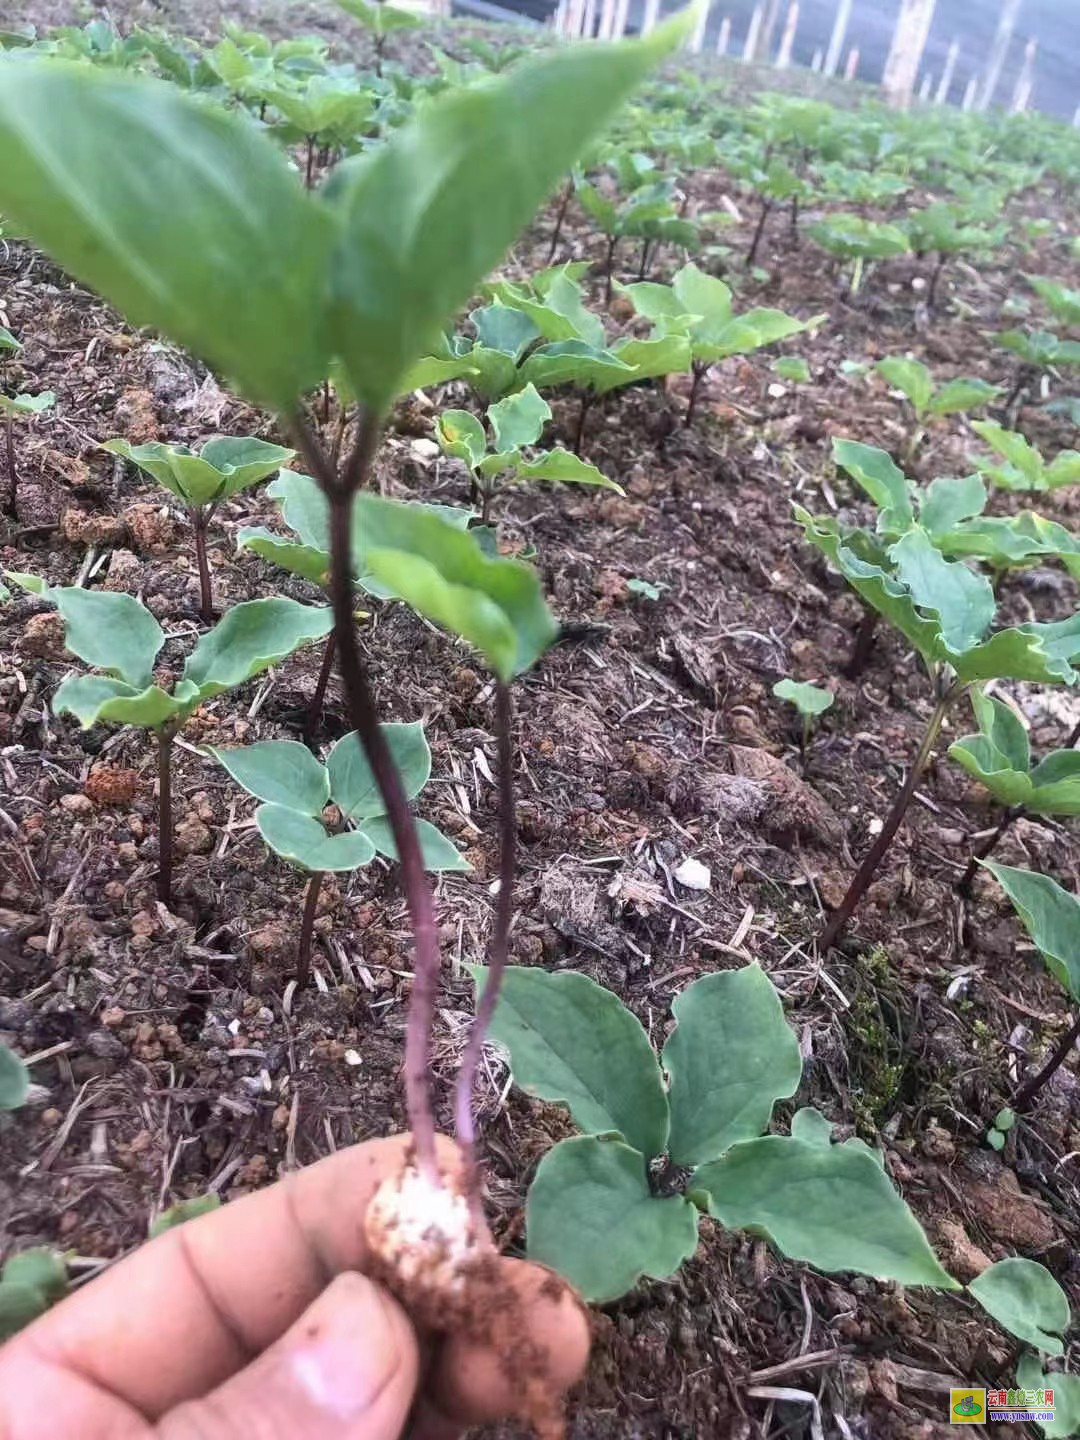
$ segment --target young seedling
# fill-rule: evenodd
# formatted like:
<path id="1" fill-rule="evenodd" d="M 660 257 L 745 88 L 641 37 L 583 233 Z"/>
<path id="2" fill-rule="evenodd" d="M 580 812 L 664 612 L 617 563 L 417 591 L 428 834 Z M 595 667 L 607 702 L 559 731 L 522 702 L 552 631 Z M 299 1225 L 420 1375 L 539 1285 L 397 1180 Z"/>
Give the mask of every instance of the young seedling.
<path id="1" fill-rule="evenodd" d="M 0 1112 L 16 1110 L 25 1104 L 30 1084 L 28 1068 L 20 1057 L 6 1045 L 0 1043 Z"/>
<path id="2" fill-rule="evenodd" d="M 919 361 L 903 357 L 890 357 L 877 362 L 875 369 L 891 387 L 902 394 L 910 406 L 911 416 L 901 458 L 902 466 L 910 466 L 925 435 L 924 426 L 928 420 L 984 408 L 1000 394 L 1000 388 L 977 378 L 957 378 L 936 387 L 930 369 Z"/>
<path id="3" fill-rule="evenodd" d="M 927 291 L 926 302 L 930 310 L 935 309 L 939 284 L 949 258 L 962 254 L 985 254 L 998 248 L 1005 241 L 1007 230 L 1001 223 L 992 227 L 970 222 L 974 215 L 970 208 L 954 203 L 937 203 L 912 213 L 905 223 L 912 251 L 919 257 L 932 254 L 936 256 Z"/>
<path id="4" fill-rule="evenodd" d="M 970 775 L 984 785 L 996 801 L 1004 807 L 1001 821 L 986 842 L 975 850 L 957 887 L 960 894 L 969 895 L 979 862 L 990 855 L 1011 825 L 1023 815 L 1060 817 L 1080 815 L 1080 752 L 1068 747 L 1051 753 L 1033 767 L 1027 730 L 1013 708 L 976 688 L 970 692 L 971 702 L 979 728 L 978 733 L 962 737 L 950 746 L 948 754 Z"/>
<path id="5" fill-rule="evenodd" d="M 991 421 L 972 422 L 972 428 L 1000 458 L 1001 464 L 984 457 L 974 457 L 973 462 L 981 473 L 996 487 L 1012 491 L 1035 491 L 1045 493 L 1080 482 L 1080 452 L 1069 450 L 1061 451 L 1052 462 L 1046 462 L 1038 449 L 1018 433 Z"/>
<path id="6" fill-rule="evenodd" d="M 993 1149 L 1000 1152 L 1004 1149 L 1009 1134 L 1015 1126 L 1017 1118 L 1016 1112 L 1011 1107 L 1005 1107 L 998 1111 L 993 1123 L 987 1131 L 986 1142 Z"/>
<path id="7" fill-rule="evenodd" d="M 1044 375 L 1054 372 L 1058 366 L 1080 366 L 1080 342 L 1062 339 L 1054 333 L 1040 330 L 1028 330 L 1009 329 L 998 334 L 998 345 L 1017 356 L 1020 362 L 1013 385 L 1003 407 L 1006 423 L 1009 428 L 1015 425 L 1024 398 L 1038 387 Z"/>
<path id="8" fill-rule="evenodd" d="M 125 439 L 108 440 L 102 448 L 129 461 L 150 476 L 183 503 L 192 525 L 200 586 L 200 615 L 205 624 L 212 623 L 214 616 L 213 594 L 207 554 L 207 529 L 221 503 L 280 469 L 295 456 L 295 451 L 250 437 L 223 437 L 207 441 L 198 453 L 183 445 L 154 442 L 132 447 Z"/>
<path id="9" fill-rule="evenodd" d="M 274 78 L 250 87 L 250 91 L 273 107 L 283 118 L 284 124 L 277 127 L 285 144 L 290 146 L 302 141 L 304 148 L 304 184 L 310 190 L 315 183 L 315 161 L 320 150 L 330 151 L 346 144 L 371 120 L 375 109 L 375 97 L 371 92 L 361 89 L 353 79 L 319 74 L 304 76 L 287 84 L 279 71 Z M 380 11 L 390 8 L 380 4 L 376 8 Z"/>
<path id="10" fill-rule="evenodd" d="M 606 477 L 600 470 L 561 447 L 525 458 L 523 448 L 535 446 L 553 412 L 531 383 L 522 390 L 488 407 L 487 416 L 491 439 L 479 420 L 468 411 L 445 410 L 436 423 L 435 436 L 444 455 L 464 461 L 471 474 L 472 501 L 480 500 L 480 524 L 488 526 L 495 492 L 504 484 L 540 480 L 589 485 L 625 493 L 620 485 Z"/>
<path id="11" fill-rule="evenodd" d="M 999 882 L 1041 956 L 1048 972 L 1064 987 L 1072 1002 L 1080 1002 L 1080 901 L 1048 876 L 986 860 L 981 862 Z M 1071 1022 L 1044 1065 L 1018 1087 L 1010 1101 L 1011 1109 L 1022 1115 L 1073 1051 L 1080 1036 L 1080 1017 L 1079 1013 Z"/>
<path id="12" fill-rule="evenodd" d="M 1050 278 L 1030 275 L 1026 277 L 1031 286 L 1044 302 L 1054 317 L 1065 325 L 1073 327 L 1080 326 L 1080 291 L 1069 288 Z"/>
<path id="13" fill-rule="evenodd" d="M 214 1191 L 205 1194 L 179 1201 L 161 1211 L 149 1224 L 147 1238 L 152 1239 L 169 1231 L 220 1208 L 222 1202 L 219 1194 Z"/>
<path id="14" fill-rule="evenodd" d="M 322 881 L 326 872 L 349 872 L 369 863 L 377 853 L 397 859 L 383 800 L 355 731 L 333 745 L 324 765 L 303 745 L 294 741 L 269 741 L 242 748 L 210 748 L 210 752 L 245 790 L 261 802 L 255 813 L 256 826 L 270 850 L 309 876 L 297 949 L 296 980 L 302 989 L 310 978 L 313 931 Z M 415 800 L 430 776 L 431 756 L 420 722 L 409 724 L 382 724 L 381 732 L 397 768 L 407 800 Z M 471 867 L 450 840 L 431 823 L 420 819 L 416 823 L 425 869 L 432 871 L 468 871 Z M 322 813 L 330 803 L 337 807 L 346 830 L 328 831 Z"/>
<path id="15" fill-rule="evenodd" d="M 807 232 L 816 243 L 831 256 L 840 261 L 852 261 L 852 266 L 847 291 L 850 298 L 856 296 L 860 290 L 866 263 L 888 258 L 907 253 L 910 247 L 907 235 L 896 225 L 868 220 L 849 214 L 830 216 L 807 227 Z"/>
<path id="16" fill-rule="evenodd" d="M 605 281 L 605 304 L 611 301 L 617 246 L 623 238 L 640 238 L 644 242 L 639 278 L 643 278 L 648 262 L 650 245 L 671 242 L 688 249 L 696 249 L 699 242 L 697 226 L 681 216 L 673 201 L 675 186 L 673 180 L 662 179 L 643 184 L 622 202 L 605 194 L 596 185 L 582 179 L 576 190 L 578 202 L 606 237 L 606 251 L 603 270 Z"/>
<path id="17" fill-rule="evenodd" d="M 17 504 L 18 478 L 15 455 L 14 424 L 15 420 L 29 420 L 51 409 L 55 402 L 55 394 L 50 390 L 33 395 L 22 393 L 11 396 L 0 393 L 0 413 L 4 418 L 7 461 L 7 490 L 6 511 L 12 519 L 17 519 Z"/>
<path id="18" fill-rule="evenodd" d="M 832 691 L 806 682 L 798 682 L 790 678 L 784 678 L 773 685 L 772 692 L 777 698 L 790 702 L 802 718 L 800 741 L 800 756 L 804 763 L 814 720 L 833 706 L 835 697 Z"/>
<path id="19" fill-rule="evenodd" d="M 382 75 L 386 47 L 389 36 L 396 31 L 415 28 L 422 23 L 421 17 L 413 12 L 396 7 L 381 0 L 336 0 L 340 6 L 372 34 L 375 59 L 375 72 L 378 77 Z"/>
<path id="20" fill-rule="evenodd" d="M 814 1109 L 797 1111 L 789 1135 L 765 1135 L 775 1103 L 796 1093 L 803 1068 L 798 1046 L 773 985 L 756 964 L 739 970 L 708 975 L 691 984 L 672 1004 L 676 1024 L 658 1058 L 637 1018 L 612 994 L 581 974 L 509 967 L 491 1026 L 491 1038 L 507 1049 L 515 1082 L 532 1096 L 566 1105 L 581 1135 L 558 1142 L 541 1160 L 527 1200 L 527 1254 L 564 1274 L 586 1299 L 600 1304 L 621 1297 L 644 1276 L 663 1279 L 675 1273 L 697 1248 L 699 1211 L 728 1228 L 764 1234 L 782 1254 L 826 1270 L 856 1271 L 904 1283 L 960 1288 L 939 1264 L 917 1222 L 886 1176 L 879 1156 L 859 1139 L 833 1145 L 828 1121 Z M 484 994 L 488 976 L 477 968 L 478 989 Z"/>
<path id="21" fill-rule="evenodd" d="M 692 424 L 701 384 L 714 364 L 731 356 L 748 354 L 819 325 L 828 317 L 820 315 L 804 322 L 776 309 L 754 308 L 735 315 L 732 293 L 726 283 L 704 273 L 690 262 L 676 274 L 670 286 L 648 282 L 622 287 L 639 314 L 653 322 L 655 340 L 684 336 L 689 343 L 692 379 L 684 425 Z"/>
<path id="22" fill-rule="evenodd" d="M 380 1186 L 362 1221 L 376 1269 L 421 1325 L 494 1344 L 522 1416 L 552 1437 L 561 1433 L 559 1400 L 546 1354 L 519 1355 L 520 1307 L 477 1224 L 479 1191 L 473 1156 L 472 1084 L 506 955 L 514 875 L 509 680 L 532 665 L 558 632 L 532 572 L 520 563 L 486 556 L 473 536 L 368 492 L 380 427 L 406 374 L 531 219 L 540 201 L 653 65 L 686 37 L 686 14 L 630 45 L 572 47 L 539 58 L 503 79 L 437 96 L 373 153 L 336 167 L 333 198 L 303 190 L 272 141 L 244 122 L 170 90 L 112 73 L 45 62 L 19 64 L 0 90 L 0 209 L 136 323 L 152 325 L 204 357 L 254 401 L 281 414 L 329 504 L 332 611 L 348 708 L 384 801 L 412 921 L 415 953 L 405 1060 L 406 1095 L 414 1154 L 402 1173 Z M 354 521 L 371 571 L 422 613 L 477 645 L 495 672 L 502 851 L 489 985 L 459 1070 L 455 1108 L 465 1176 L 449 1176 L 438 1165 L 430 1091 L 431 1047 L 440 965 L 432 895 L 404 788 L 379 726 L 375 700 L 353 628 Z M 360 403 L 356 440 L 343 464 L 334 468 L 304 419 L 302 397 L 326 376 L 332 355 L 341 360 Z M 185 217 L 184 227 L 161 225 L 140 198 L 161 189 Z"/>
<path id="23" fill-rule="evenodd" d="M 805 358 L 798 356 L 782 356 L 773 361 L 771 368 L 780 380 L 793 384 L 810 384 L 812 377 L 810 367 Z"/>
<path id="24" fill-rule="evenodd" d="M 975 683 L 998 677 L 1074 684 L 1078 674 L 1070 661 L 1080 658 L 1080 615 L 1055 623 L 1031 623 L 989 633 L 996 607 L 991 583 L 961 562 L 947 560 L 921 525 L 912 525 L 874 561 L 864 558 L 833 517 L 814 517 L 796 504 L 793 511 L 810 542 L 821 550 L 869 608 L 879 612 L 898 628 L 926 664 L 935 701 L 923 738 L 905 781 L 881 829 L 853 879 L 844 898 L 823 929 L 818 940 L 823 953 L 838 940 L 871 881 L 905 815 L 951 705 Z M 898 503 L 911 504 L 906 489 L 896 497 Z"/>
<path id="25" fill-rule="evenodd" d="M 55 714 L 71 713 L 85 730 L 105 720 L 153 731 L 158 751 L 159 833 L 158 899 L 170 906 L 172 899 L 172 842 L 171 757 L 173 740 L 191 714 L 204 702 L 241 684 L 290 655 L 297 647 L 326 635 L 333 623 L 329 608 L 308 606 L 286 598 L 255 600 L 232 607 L 213 629 L 200 637 L 171 692 L 158 685 L 153 668 L 166 637 L 153 614 L 132 596 L 73 587 L 50 587 L 35 576 L 9 573 L 9 578 L 56 607 L 65 623 L 65 649 L 102 674 L 70 675 L 62 682 L 51 703 Z"/>
<path id="26" fill-rule="evenodd" d="M 532 383 L 539 390 L 566 385 L 573 385 L 582 397 L 573 449 L 580 454 L 588 412 L 599 397 L 629 384 L 685 370 L 690 364 L 689 340 L 684 333 L 653 333 L 647 340 L 624 336 L 608 347 L 602 320 L 584 307 L 582 291 L 570 265 L 535 277 L 528 283 L 498 282 L 487 287 L 497 302 L 526 316 L 546 342 L 528 350 L 515 375 L 515 389 Z"/>

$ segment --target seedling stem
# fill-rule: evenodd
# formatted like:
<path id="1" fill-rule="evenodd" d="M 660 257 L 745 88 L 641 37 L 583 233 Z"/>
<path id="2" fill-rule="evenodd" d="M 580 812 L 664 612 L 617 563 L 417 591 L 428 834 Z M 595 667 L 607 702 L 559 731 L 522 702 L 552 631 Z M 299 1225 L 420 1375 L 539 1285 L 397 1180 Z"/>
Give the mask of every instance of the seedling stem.
<path id="1" fill-rule="evenodd" d="M 297 986 L 302 989 L 308 984 L 310 978 L 313 929 L 324 872 L 312 872 L 306 893 L 299 940 L 296 971 Z"/>
<path id="2" fill-rule="evenodd" d="M 166 725 L 157 730 L 159 803 L 159 861 L 157 887 L 158 898 L 164 904 L 171 907 L 172 893 L 173 845 L 171 788 L 171 762 L 172 744 L 175 732 L 172 727 Z"/>

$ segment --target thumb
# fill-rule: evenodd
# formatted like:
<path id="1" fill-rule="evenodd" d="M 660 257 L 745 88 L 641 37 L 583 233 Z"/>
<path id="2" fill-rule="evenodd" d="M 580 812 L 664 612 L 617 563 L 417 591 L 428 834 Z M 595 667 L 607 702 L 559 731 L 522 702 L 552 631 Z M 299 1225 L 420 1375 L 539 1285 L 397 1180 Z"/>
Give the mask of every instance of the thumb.
<path id="1" fill-rule="evenodd" d="M 162 1440 L 234 1440 L 237 1435 L 269 1440 L 399 1440 L 411 1408 L 418 1379 L 419 1362 L 417 1340 L 403 1310 L 388 1293 L 360 1273 L 339 1274 L 294 1325 L 266 1351 L 204 1398 L 184 1403 L 162 1418 L 155 1433 Z"/>

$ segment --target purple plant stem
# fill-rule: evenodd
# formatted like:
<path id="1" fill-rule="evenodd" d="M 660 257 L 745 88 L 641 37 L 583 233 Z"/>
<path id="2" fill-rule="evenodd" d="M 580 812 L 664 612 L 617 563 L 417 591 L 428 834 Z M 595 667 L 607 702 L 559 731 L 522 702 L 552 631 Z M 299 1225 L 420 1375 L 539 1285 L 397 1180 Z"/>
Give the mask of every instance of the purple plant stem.
<path id="1" fill-rule="evenodd" d="M 292 420 L 298 447 L 328 500 L 331 562 L 330 592 L 339 665 L 351 726 L 357 733 L 383 801 L 397 853 L 414 939 L 414 973 L 406 1031 L 405 1054 L 406 1103 L 418 1169 L 435 1184 L 440 1183 L 435 1148 L 435 1126 L 430 1092 L 431 1040 L 441 965 L 432 890 L 425 872 L 419 840 L 399 773 L 379 724 L 376 704 L 356 640 L 352 570 L 351 519 L 353 501 L 369 477 L 379 433 L 379 425 L 361 413 L 355 447 L 341 476 L 335 474 L 319 444 L 299 415 Z"/>
<path id="2" fill-rule="evenodd" d="M 8 414 L 5 418 L 6 451 L 8 482 L 8 494 L 6 504 L 6 510 L 12 519 L 16 519 L 18 514 L 17 507 L 17 491 L 18 483 L 15 459 L 14 432 L 13 418 Z"/>
<path id="3" fill-rule="evenodd" d="M 475 1177 L 473 1095 L 476 1075 L 488 1029 L 497 1003 L 508 958 L 516 862 L 516 832 L 512 740 L 512 702 L 509 687 L 500 680 L 495 690 L 498 763 L 499 821 L 500 846 L 499 887 L 493 932 L 488 954 L 488 973 L 460 1064 L 455 1091 L 455 1117 L 456 1135 L 465 1158 L 470 1194 L 477 1200 Z"/>
<path id="4" fill-rule="evenodd" d="M 306 988 L 310 978 L 313 929 L 324 872 L 315 871 L 311 874 L 306 894 L 297 954 L 296 978 L 298 989 Z"/>
<path id="5" fill-rule="evenodd" d="M 1038 1093 L 1049 1081 L 1068 1056 L 1080 1038 L 1080 1015 L 1073 1022 L 1045 1064 L 1035 1075 L 1024 1082 L 1016 1091 L 1011 1102 L 1011 1107 L 1019 1112 L 1025 1111 Z"/>
<path id="6" fill-rule="evenodd" d="M 159 797 L 159 860 L 157 886 L 158 899 L 171 909 L 172 895 L 173 844 L 171 791 L 171 750 L 174 731 L 166 725 L 157 730 Z"/>

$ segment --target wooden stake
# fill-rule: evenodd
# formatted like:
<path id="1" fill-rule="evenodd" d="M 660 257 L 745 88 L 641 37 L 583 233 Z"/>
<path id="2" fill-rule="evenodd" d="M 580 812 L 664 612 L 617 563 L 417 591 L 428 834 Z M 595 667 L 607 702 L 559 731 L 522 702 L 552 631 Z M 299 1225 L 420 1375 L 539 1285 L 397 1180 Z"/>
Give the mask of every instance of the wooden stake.
<path id="1" fill-rule="evenodd" d="M 1033 87 L 1035 61 L 1037 50 L 1037 41 L 1032 37 L 1025 47 L 1023 64 L 1015 86 L 1010 109 L 1010 114 L 1017 114 L 1025 111 L 1028 107 Z"/>
<path id="2" fill-rule="evenodd" d="M 799 17 L 799 5 L 798 0 L 790 0 L 786 16 L 776 63 L 776 69 L 785 69 L 790 66 L 795 35 Z"/>
<path id="3" fill-rule="evenodd" d="M 824 63 L 824 75 L 833 77 L 838 70 L 852 10 L 853 0 L 839 0 L 837 8 L 830 40 Z"/>
<path id="4" fill-rule="evenodd" d="M 602 0 L 597 38 L 604 40 L 611 39 L 613 34 L 616 6 L 616 0 Z"/>
<path id="5" fill-rule="evenodd" d="M 929 100 L 933 84 L 934 77 L 932 72 L 928 71 L 924 73 L 918 92 L 918 99 L 922 102 L 926 102 Z"/>
<path id="6" fill-rule="evenodd" d="M 641 31 L 642 36 L 648 35 L 655 27 L 659 18 L 660 6 L 660 0 L 646 0 L 643 15 Z"/>
<path id="7" fill-rule="evenodd" d="M 959 40 L 954 38 L 949 46 L 943 71 L 939 81 L 935 97 L 936 103 L 940 104 L 947 103 L 959 54 Z"/>
<path id="8" fill-rule="evenodd" d="M 852 47 L 848 54 L 844 72 L 844 76 L 845 80 L 852 81 L 855 79 L 858 68 L 860 56 L 860 52 L 858 47 Z"/>
<path id="9" fill-rule="evenodd" d="M 977 97 L 977 108 L 981 111 L 987 110 L 993 101 L 1008 54 L 1012 37 L 1022 0 L 1003 0 L 998 24 L 982 84 Z"/>
<path id="10" fill-rule="evenodd" d="M 968 112 L 972 110 L 975 102 L 978 85 L 977 77 L 971 76 L 968 81 L 965 90 L 961 108 L 964 112 Z"/>
<path id="11" fill-rule="evenodd" d="M 817 47 L 813 52 L 810 69 L 816 73 L 820 73 L 823 67 L 824 57 L 824 53 L 822 47 Z"/>
<path id="12" fill-rule="evenodd" d="M 614 19 L 613 38 L 618 39 L 622 38 L 626 33 L 629 15 L 629 0 L 617 0 Z"/>
<path id="13" fill-rule="evenodd" d="M 729 16 L 725 15 L 721 22 L 717 39 L 716 52 L 717 56 L 722 56 L 726 55 L 730 43 L 731 31 L 731 20 Z"/>
<path id="14" fill-rule="evenodd" d="M 910 107 L 915 83 L 936 7 L 936 0 L 901 0 L 901 6 L 884 72 L 882 83 L 885 101 L 890 107 L 905 110 Z"/>
<path id="15" fill-rule="evenodd" d="M 689 44 L 690 52 L 696 54 L 701 52 L 704 44 L 706 30 L 709 18 L 710 4 L 706 3 L 700 5 L 698 16 Z"/>
<path id="16" fill-rule="evenodd" d="M 745 63 L 751 63 L 755 60 L 758 41 L 762 20 L 762 10 L 759 4 L 752 13 L 744 45 L 742 58 Z"/>

